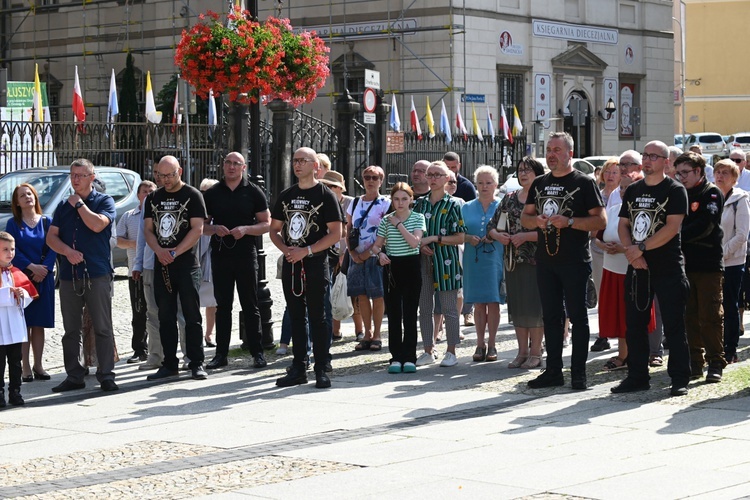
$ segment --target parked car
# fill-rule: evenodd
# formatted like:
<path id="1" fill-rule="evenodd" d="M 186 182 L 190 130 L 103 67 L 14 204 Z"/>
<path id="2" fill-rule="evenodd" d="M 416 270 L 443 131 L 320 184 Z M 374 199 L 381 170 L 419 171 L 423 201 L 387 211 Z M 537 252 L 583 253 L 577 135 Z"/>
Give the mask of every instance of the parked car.
<path id="1" fill-rule="evenodd" d="M 11 206 L 12 194 L 16 186 L 22 183 L 31 184 L 36 190 L 38 194 L 43 213 L 51 218 L 57 206 L 73 192 L 70 181 L 69 168 L 65 167 L 51 167 L 49 168 L 35 168 L 19 170 L 8 173 L 0 179 L 0 229 L 4 229 L 8 219 L 12 217 Z M 138 173 L 125 169 L 113 167 L 96 167 L 96 178 L 105 183 L 106 193 L 114 198 L 118 222 L 123 213 L 138 206 L 137 188 L 141 181 Z M 127 266 L 127 257 L 125 249 L 115 248 L 113 252 L 114 267 Z"/>
<path id="2" fill-rule="evenodd" d="M 721 135 L 717 133 L 705 132 L 707 133 L 697 133 L 689 135 L 682 150 L 687 151 L 692 146 L 696 144 L 700 145 L 702 149 L 702 153 L 707 155 L 712 154 L 721 154 L 726 145 Z"/>
<path id="3" fill-rule="evenodd" d="M 602 167 L 606 161 L 613 157 L 617 157 L 620 155 L 604 155 L 602 156 L 590 156 L 583 159 L 584 160 L 591 164 L 595 167 Z"/>
<path id="4" fill-rule="evenodd" d="M 730 152 L 734 149 L 741 149 L 746 152 L 750 152 L 750 132 L 739 132 L 729 136 L 722 154 L 723 157 L 729 157 Z"/>
<path id="5" fill-rule="evenodd" d="M 682 149 L 683 143 L 683 138 L 684 138 L 682 134 L 675 134 L 674 137 L 674 145 Z"/>

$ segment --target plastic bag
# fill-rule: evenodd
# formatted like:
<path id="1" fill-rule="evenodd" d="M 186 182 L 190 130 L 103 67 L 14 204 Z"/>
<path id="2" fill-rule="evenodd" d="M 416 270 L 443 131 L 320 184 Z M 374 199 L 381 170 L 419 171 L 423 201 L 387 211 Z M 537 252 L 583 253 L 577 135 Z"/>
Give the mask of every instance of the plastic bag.
<path id="1" fill-rule="evenodd" d="M 342 321 L 352 316 L 354 311 L 351 299 L 347 294 L 347 281 L 346 274 L 340 272 L 336 277 L 331 292 L 332 317 L 338 321 Z"/>

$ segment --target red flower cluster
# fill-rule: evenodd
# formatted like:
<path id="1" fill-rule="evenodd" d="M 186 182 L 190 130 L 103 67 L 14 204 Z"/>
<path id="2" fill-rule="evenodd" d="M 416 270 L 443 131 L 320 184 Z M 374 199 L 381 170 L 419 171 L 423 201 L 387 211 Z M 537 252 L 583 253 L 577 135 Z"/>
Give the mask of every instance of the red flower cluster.
<path id="1" fill-rule="evenodd" d="M 219 94 L 228 94 L 231 101 L 246 102 L 257 102 L 262 95 L 270 99 L 280 98 L 295 105 L 312 101 L 330 73 L 328 66 L 328 47 L 312 32 L 294 33 L 288 19 L 269 18 L 263 25 L 249 19 L 249 13 L 235 8 L 229 15 L 226 26 L 219 21 L 219 15 L 210 11 L 199 16 L 200 21 L 188 31 L 183 31 L 175 56 L 175 63 L 179 66 L 183 78 L 194 86 L 199 97 L 206 98 L 210 89 Z"/>

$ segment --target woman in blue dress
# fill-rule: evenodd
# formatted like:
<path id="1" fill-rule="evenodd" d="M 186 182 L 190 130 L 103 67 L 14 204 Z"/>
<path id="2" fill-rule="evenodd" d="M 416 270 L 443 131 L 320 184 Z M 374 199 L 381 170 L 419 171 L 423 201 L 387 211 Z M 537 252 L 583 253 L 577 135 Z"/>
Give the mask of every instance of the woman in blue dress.
<path id="1" fill-rule="evenodd" d="M 495 191 L 498 185 L 498 173 L 495 168 L 482 165 L 475 170 L 474 178 L 478 193 L 478 198 L 468 202 L 462 207 L 462 216 L 466 229 L 465 238 L 466 246 L 463 259 L 464 297 L 465 302 L 474 303 L 477 338 L 477 346 L 473 357 L 473 361 L 497 361 L 495 341 L 500 319 L 500 307 L 501 300 L 500 289 L 503 278 L 503 247 L 487 235 L 487 226 L 495 212 L 499 202 L 495 197 Z M 488 330 L 488 340 L 485 342 L 485 330 Z"/>
<path id="2" fill-rule="evenodd" d="M 39 292 L 39 297 L 24 310 L 28 332 L 29 342 L 24 343 L 22 352 L 23 382 L 30 382 L 34 380 L 49 380 L 50 376 L 43 367 L 43 353 L 45 338 L 44 328 L 54 328 L 54 282 L 53 269 L 57 254 L 46 245 L 46 236 L 51 220 L 43 215 L 36 190 L 29 184 L 23 183 L 15 188 L 12 198 L 12 218 L 7 221 L 6 229 L 16 240 L 16 253 L 12 264 L 28 274 Z M 34 355 L 33 370 L 30 364 L 29 343 Z"/>

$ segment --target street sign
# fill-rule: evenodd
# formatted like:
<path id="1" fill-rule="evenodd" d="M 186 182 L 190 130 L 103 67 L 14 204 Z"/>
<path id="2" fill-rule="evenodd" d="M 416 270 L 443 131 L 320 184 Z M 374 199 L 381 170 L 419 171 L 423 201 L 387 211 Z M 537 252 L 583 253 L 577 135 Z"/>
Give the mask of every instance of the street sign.
<path id="1" fill-rule="evenodd" d="M 380 72 L 372 70 L 365 69 L 365 79 L 364 86 L 367 87 L 378 90 L 380 89 Z"/>
<path id="2" fill-rule="evenodd" d="M 485 95 L 483 94 L 461 94 L 461 100 L 462 102 L 473 103 L 485 103 Z"/>
<path id="3" fill-rule="evenodd" d="M 374 113 L 377 101 L 376 96 L 375 90 L 372 88 L 366 88 L 364 92 L 363 99 L 364 108 L 366 113 Z"/>
<path id="4" fill-rule="evenodd" d="M 364 124 L 376 124 L 376 114 L 374 113 L 367 112 L 363 114 L 364 118 Z"/>

